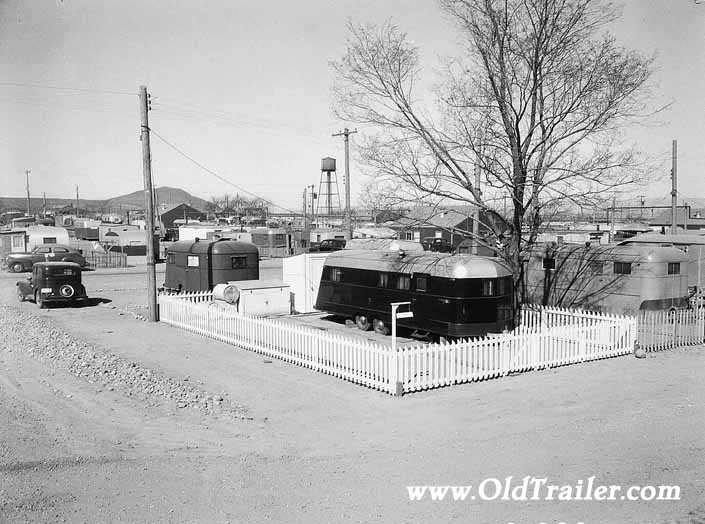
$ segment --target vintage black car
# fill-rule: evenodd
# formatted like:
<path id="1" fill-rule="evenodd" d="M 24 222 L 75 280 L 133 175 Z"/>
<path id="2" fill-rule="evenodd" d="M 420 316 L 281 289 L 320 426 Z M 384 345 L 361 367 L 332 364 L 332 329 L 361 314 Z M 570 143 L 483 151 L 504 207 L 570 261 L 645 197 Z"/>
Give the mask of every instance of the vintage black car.
<path id="1" fill-rule="evenodd" d="M 443 238 L 431 237 L 427 237 L 422 240 L 422 244 L 424 251 L 438 252 L 443 253 L 450 253 L 454 251 L 453 245 L 447 240 Z"/>
<path id="2" fill-rule="evenodd" d="M 48 245 L 41 245 L 34 248 L 32 252 L 14 253 L 8 254 L 5 261 L 7 267 L 14 272 L 21 272 L 30 270 L 34 263 L 46 261 L 67 262 L 74 262 L 84 267 L 87 263 L 81 252 L 69 246 L 54 244 Z"/>
<path id="3" fill-rule="evenodd" d="M 81 281 L 81 268 L 78 264 L 69 262 L 40 262 L 34 264 L 31 275 L 25 280 L 17 282 L 17 292 L 19 300 L 24 302 L 28 297 L 33 300 L 41 309 L 48 303 L 68 302 L 73 303 L 86 298 L 86 291 Z"/>
<path id="4" fill-rule="evenodd" d="M 331 238 L 333 239 L 326 239 L 317 244 L 312 245 L 309 250 L 311 252 L 329 252 L 341 250 L 345 248 L 346 243 L 346 239 Z"/>

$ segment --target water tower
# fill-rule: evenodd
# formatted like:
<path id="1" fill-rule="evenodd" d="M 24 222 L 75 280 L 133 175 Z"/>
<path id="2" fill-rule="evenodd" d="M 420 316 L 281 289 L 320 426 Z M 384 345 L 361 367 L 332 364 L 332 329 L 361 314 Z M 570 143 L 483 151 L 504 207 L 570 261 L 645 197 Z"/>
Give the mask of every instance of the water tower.
<path id="1" fill-rule="evenodd" d="M 339 191 L 336 170 L 336 158 L 326 157 L 321 160 L 321 175 L 317 203 L 316 213 L 317 217 L 325 217 L 329 219 L 333 216 L 341 216 L 341 212 Z"/>

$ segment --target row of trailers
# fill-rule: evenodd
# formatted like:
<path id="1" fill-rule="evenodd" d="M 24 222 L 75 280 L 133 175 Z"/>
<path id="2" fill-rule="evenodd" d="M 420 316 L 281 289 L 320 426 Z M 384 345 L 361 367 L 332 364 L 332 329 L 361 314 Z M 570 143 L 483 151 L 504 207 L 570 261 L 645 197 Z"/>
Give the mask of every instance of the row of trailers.
<path id="1" fill-rule="evenodd" d="M 634 314 L 640 310 L 684 308 L 689 306 L 688 255 L 673 247 L 649 246 L 545 246 L 534 250 L 524 258 L 523 278 L 516 286 L 511 269 L 499 258 L 405 250 L 392 245 L 386 249 L 346 249 L 328 254 L 323 267 L 314 309 L 351 319 L 363 331 L 372 329 L 381 334 L 389 333 L 392 313 L 390 303 L 408 302 L 412 316 L 398 319 L 398 324 L 420 338 L 464 338 L 513 329 L 515 294 L 519 293 L 532 303 L 568 307 L 578 307 L 608 312 Z M 216 285 L 241 280 L 259 279 L 259 255 L 256 246 L 242 242 L 221 240 L 211 241 L 177 242 L 167 252 L 166 288 L 174 290 L 212 290 Z"/>

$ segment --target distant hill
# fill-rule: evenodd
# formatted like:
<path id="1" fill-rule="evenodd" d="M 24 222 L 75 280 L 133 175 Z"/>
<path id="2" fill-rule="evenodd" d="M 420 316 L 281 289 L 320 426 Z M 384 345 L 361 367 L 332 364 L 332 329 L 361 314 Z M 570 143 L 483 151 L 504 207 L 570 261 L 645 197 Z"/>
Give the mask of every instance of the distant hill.
<path id="1" fill-rule="evenodd" d="M 207 206 L 207 201 L 194 196 L 180 188 L 160 187 L 155 189 L 156 195 L 156 205 L 166 204 L 168 206 L 182 203 L 186 203 L 201 211 L 205 211 Z M 144 191 L 140 190 L 129 194 L 116 197 L 104 201 L 104 205 L 108 208 L 115 209 L 144 209 Z"/>
<path id="2" fill-rule="evenodd" d="M 144 191 L 140 190 L 129 194 L 103 200 L 79 199 L 79 209 L 94 213 L 103 212 L 117 212 L 124 210 L 144 209 Z M 164 204 L 169 205 L 186 203 L 201 211 L 206 211 L 207 201 L 194 196 L 179 188 L 161 187 L 156 189 L 157 199 L 156 205 Z M 14 209 L 25 211 L 27 206 L 26 198 L 20 197 L 0 197 L 0 212 Z M 52 211 L 67 206 L 76 206 L 76 200 L 65 198 L 46 198 L 46 211 Z M 44 204 L 44 198 L 34 198 L 29 199 L 32 213 L 37 213 L 42 211 Z"/>
<path id="3" fill-rule="evenodd" d="M 27 207 L 27 202 L 26 197 L 0 197 L 0 211 L 17 210 L 26 211 Z M 76 199 L 61 198 L 46 198 L 46 207 L 47 211 L 52 211 L 67 206 L 76 206 Z M 101 211 L 104 201 L 100 200 L 92 200 L 80 199 L 80 206 L 81 210 L 87 209 L 88 211 L 95 212 Z M 44 206 L 44 199 L 31 197 L 30 200 L 30 208 L 32 213 L 38 213 L 42 211 Z"/>
<path id="4" fill-rule="evenodd" d="M 693 197 L 688 198 L 680 195 L 678 197 L 678 205 L 680 206 L 686 203 L 693 209 L 705 209 L 705 199 L 701 198 Z M 671 197 L 652 201 L 647 201 L 647 205 L 660 206 L 671 206 Z"/>

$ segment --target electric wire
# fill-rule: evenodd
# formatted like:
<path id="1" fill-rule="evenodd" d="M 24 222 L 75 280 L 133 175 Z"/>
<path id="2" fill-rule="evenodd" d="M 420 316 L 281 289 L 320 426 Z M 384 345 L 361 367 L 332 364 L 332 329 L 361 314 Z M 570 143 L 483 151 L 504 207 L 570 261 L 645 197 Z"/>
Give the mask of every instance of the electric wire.
<path id="1" fill-rule="evenodd" d="M 223 177 L 214 171 L 205 166 L 190 156 L 178 147 L 167 140 L 158 133 L 150 126 L 150 132 L 166 145 L 188 160 L 199 168 L 217 178 L 223 182 L 245 193 L 266 203 L 290 213 L 297 214 L 297 213 L 285 207 L 275 203 L 270 200 L 249 191 Z"/>
<path id="2" fill-rule="evenodd" d="M 112 90 L 106 90 L 60 86 L 37 84 L 13 82 L 0 82 L 0 85 L 7 86 L 22 87 L 57 90 L 67 91 L 86 92 L 117 95 L 138 96 L 138 92 L 132 92 Z"/>
<path id="3" fill-rule="evenodd" d="M 220 125 L 227 125 L 235 127 L 250 127 L 257 128 L 262 133 L 291 140 L 304 139 L 309 143 L 314 142 L 330 147 L 330 141 L 321 139 L 321 135 L 306 129 L 289 125 L 280 125 L 260 119 L 260 121 L 250 119 L 236 118 L 231 114 L 207 112 L 195 109 L 188 109 L 155 101 L 153 105 L 153 111 L 157 114 L 176 118 L 197 120 Z"/>

